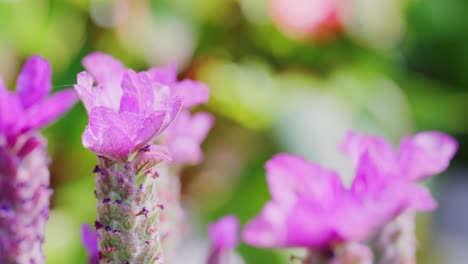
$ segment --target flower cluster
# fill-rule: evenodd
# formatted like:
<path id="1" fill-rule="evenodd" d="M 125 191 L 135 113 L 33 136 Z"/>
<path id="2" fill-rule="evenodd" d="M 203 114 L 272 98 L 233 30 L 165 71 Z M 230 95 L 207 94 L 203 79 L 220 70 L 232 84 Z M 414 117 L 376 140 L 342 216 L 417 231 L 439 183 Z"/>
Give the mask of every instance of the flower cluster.
<path id="1" fill-rule="evenodd" d="M 49 161 L 46 151 L 46 141 L 39 133 L 39 129 L 55 120 L 72 106 L 77 100 L 74 90 L 65 90 L 48 97 L 51 90 L 51 67 L 46 60 L 38 56 L 32 56 L 26 62 L 17 79 L 16 93 L 9 91 L 4 85 L 0 77 L 0 186 L 3 191 L 0 195 L 0 263 L 44 263 L 44 257 L 42 253 L 42 244 L 44 240 L 44 230 L 49 211 L 50 197 L 52 193 L 49 187 L 49 172 L 48 167 Z"/>
<path id="2" fill-rule="evenodd" d="M 336 247 L 351 242 L 363 242 L 371 237 L 386 224 L 405 212 L 428 211 L 434 209 L 436 204 L 427 189 L 415 182 L 441 172 L 446 169 L 457 148 L 457 143 L 449 136 L 436 132 L 423 132 L 404 139 L 396 153 L 389 143 L 380 138 L 349 133 L 341 147 L 356 166 L 355 176 L 350 188 L 345 188 L 338 174 L 294 155 L 278 154 L 266 163 L 267 180 L 272 200 L 266 203 L 261 213 L 246 226 L 243 232 L 243 238 L 248 244 L 259 247 L 297 247 L 312 248 L 323 253 L 333 252 Z"/>

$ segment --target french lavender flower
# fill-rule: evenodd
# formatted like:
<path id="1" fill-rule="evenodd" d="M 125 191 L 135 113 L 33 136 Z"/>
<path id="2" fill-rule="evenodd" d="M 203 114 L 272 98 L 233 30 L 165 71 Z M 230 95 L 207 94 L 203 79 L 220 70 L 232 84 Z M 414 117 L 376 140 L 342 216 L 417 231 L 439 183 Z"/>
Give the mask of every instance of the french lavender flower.
<path id="1" fill-rule="evenodd" d="M 440 173 L 446 169 L 456 152 L 458 145 L 454 139 L 447 135 L 439 132 L 431 131 L 427 132 L 423 132 L 404 138 L 397 151 L 394 151 L 391 145 L 383 139 L 377 137 L 360 135 L 349 132 L 341 147 L 350 157 L 353 162 L 357 163 L 357 157 L 364 152 L 370 153 L 379 165 L 380 169 L 384 171 L 390 179 L 394 180 L 406 181 L 414 184 L 419 181 L 436 174 Z M 398 263 L 415 263 L 415 255 L 417 242 L 414 231 L 414 212 L 418 209 L 423 209 L 425 208 L 408 208 L 408 210 L 386 225 L 383 229 L 377 240 L 377 246 L 380 248 L 382 257 L 379 263 L 383 264 Z M 429 202 L 430 195 L 424 187 L 419 187 L 421 196 L 415 196 L 414 199 L 422 200 L 426 198 L 428 207 L 426 209 L 431 209 L 435 207 L 435 202 Z M 378 193 L 380 188 L 374 188 L 373 192 Z"/>
<path id="2" fill-rule="evenodd" d="M 83 145 L 94 152 L 99 157 L 99 163 L 94 170 L 96 176 L 97 218 L 95 225 L 98 236 L 98 255 L 100 263 L 163 263 L 159 221 L 160 212 L 163 207 L 158 197 L 157 186 L 158 172 L 152 168 L 162 161 L 169 160 L 167 149 L 152 143 L 171 123 L 180 111 L 182 104 L 182 98 L 171 93 L 170 87 L 161 82 L 155 81 L 149 71 L 137 73 L 124 67 L 122 63 L 110 56 L 102 53 L 94 53 L 84 58 L 83 63 L 87 71 L 79 74 L 75 87 L 89 115 L 89 123 L 83 135 Z"/>
<path id="3" fill-rule="evenodd" d="M 0 263 L 45 263 L 42 247 L 44 240 L 44 231 L 49 212 L 50 199 L 52 192 L 49 186 L 49 160 L 47 156 L 46 141 L 39 133 L 39 129 L 52 122 L 74 105 L 77 99 L 75 92 L 71 89 L 59 92 L 50 97 L 46 97 L 51 92 L 51 66 L 46 60 L 38 56 L 32 56 L 25 63 L 17 79 L 16 94 L 7 90 L 0 77 L 0 184 L 2 191 L 0 195 Z"/>
<path id="4" fill-rule="evenodd" d="M 230 215 L 224 217 L 213 223 L 208 226 L 208 234 L 210 238 L 212 244 L 211 248 L 210 253 L 207 259 L 207 264 L 228 264 L 229 255 L 233 249 L 237 247 L 238 243 L 238 239 L 239 221 L 235 216 Z"/>
<path id="5" fill-rule="evenodd" d="M 394 155 L 390 145 L 384 141 L 373 137 L 362 137 L 355 134 L 348 135 L 342 147 L 356 165 L 356 174 L 349 189 L 344 188 L 339 176 L 334 172 L 320 167 L 299 157 L 285 154 L 277 155 L 266 164 L 267 180 L 272 198 L 264 207 L 260 215 L 247 224 L 243 232 L 243 238 L 248 244 L 259 247 L 304 247 L 310 251 L 303 263 L 365 263 L 372 262 L 372 255 L 368 248 L 352 247 L 353 243 L 365 241 L 381 229 L 384 235 L 387 224 L 408 212 L 425 211 L 432 210 L 436 204 L 426 189 L 411 180 L 425 178 L 430 174 L 440 172 L 446 168 L 456 149 L 456 142 L 448 136 L 437 132 L 424 132 L 411 137 L 403 141 L 399 155 Z M 358 257 L 359 262 L 349 262 L 349 256 Z M 424 164 L 430 160 L 432 164 L 425 168 Z M 383 263 L 401 263 L 392 261 Z"/>
<path id="6" fill-rule="evenodd" d="M 153 80 L 163 83 L 170 86 L 172 96 L 182 96 L 184 103 L 182 109 L 177 118 L 158 139 L 157 143 L 167 147 L 171 158 L 171 162 L 158 165 L 159 179 L 158 188 L 160 200 L 165 207 L 160 216 L 162 243 L 164 248 L 165 260 L 169 263 L 177 263 L 177 250 L 180 246 L 181 238 L 186 228 L 185 215 L 181 204 L 180 193 L 180 175 L 182 168 L 186 165 L 193 165 L 201 162 L 203 157 L 200 145 L 204 140 L 213 124 L 213 116 L 205 112 L 191 113 L 189 109 L 208 101 L 209 93 L 208 87 L 204 83 L 186 79 L 181 81 L 177 81 L 177 72 L 176 68 L 172 63 L 165 67 L 156 67 L 149 70 Z"/>

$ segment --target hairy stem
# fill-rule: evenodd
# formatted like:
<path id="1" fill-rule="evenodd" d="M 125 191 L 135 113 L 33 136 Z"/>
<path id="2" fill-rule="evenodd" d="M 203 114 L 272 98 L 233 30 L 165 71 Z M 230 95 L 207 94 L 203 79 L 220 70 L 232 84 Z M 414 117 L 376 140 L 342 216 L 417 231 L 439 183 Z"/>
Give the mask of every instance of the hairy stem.
<path id="1" fill-rule="evenodd" d="M 134 163 L 130 162 L 122 163 L 100 157 L 100 164 L 94 169 L 97 175 L 96 186 L 96 196 L 98 200 L 98 218 L 95 224 L 98 234 L 98 242 L 100 263 L 152 264 L 157 263 L 163 263 L 163 258 L 160 237 L 159 215 L 163 206 L 159 203 L 156 186 L 157 174 L 151 170 L 139 172 Z"/>

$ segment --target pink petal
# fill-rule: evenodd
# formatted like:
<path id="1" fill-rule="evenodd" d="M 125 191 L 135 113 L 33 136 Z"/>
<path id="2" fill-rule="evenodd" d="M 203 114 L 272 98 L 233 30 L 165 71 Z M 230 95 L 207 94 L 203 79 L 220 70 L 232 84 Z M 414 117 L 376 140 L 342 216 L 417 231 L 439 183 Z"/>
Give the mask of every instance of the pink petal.
<path id="1" fill-rule="evenodd" d="M 177 81 L 177 68 L 176 64 L 172 63 L 170 63 L 164 67 L 154 67 L 148 70 L 150 74 L 153 81 L 166 85 L 170 85 Z"/>
<path id="2" fill-rule="evenodd" d="M 248 244 L 255 247 L 277 247 L 286 246 L 287 227 L 286 223 L 287 211 L 277 203 L 271 201 L 266 203 L 259 215 L 245 225 L 242 234 L 243 241 Z"/>
<path id="3" fill-rule="evenodd" d="M 122 161 L 126 161 L 132 149 L 133 144 L 130 138 L 127 137 L 120 129 L 116 127 L 102 128 L 97 131 L 97 133 L 93 133 L 91 127 L 90 129 L 91 124 L 86 127 L 84 134 L 83 135 L 82 142 L 85 147 L 91 150 L 97 154 L 97 155 L 101 155 L 111 159 Z"/>
<path id="4" fill-rule="evenodd" d="M 43 99 L 51 90 L 51 67 L 47 60 L 44 59 L 39 56 L 31 56 L 26 62 L 18 76 L 17 81 L 17 92 L 20 99 L 24 108 L 29 108 L 35 103 Z"/>
<path id="5" fill-rule="evenodd" d="M 201 112 L 193 115 L 191 121 L 190 129 L 194 139 L 198 141 L 197 142 L 201 143 L 206 137 L 212 127 L 214 122 L 214 118 L 212 114 L 205 112 Z"/>
<path id="6" fill-rule="evenodd" d="M 52 96 L 33 105 L 25 111 L 23 116 L 20 122 L 18 123 L 19 129 L 22 132 L 34 129 L 40 128 L 52 122 L 59 117 L 64 113 L 70 109 L 77 101 L 77 95 L 73 89 L 67 89 L 56 93 Z"/>
<path id="7" fill-rule="evenodd" d="M 220 219 L 216 222 L 209 225 L 208 228 L 208 232 L 209 236 L 214 248 L 226 250 L 232 249 L 236 247 L 238 243 L 238 239 L 239 221 L 235 216 L 230 215 L 224 217 Z"/>
<path id="8" fill-rule="evenodd" d="M 4 131 L 4 133 L 15 133 L 12 128 L 22 117 L 23 112 L 23 108 L 19 99 L 17 95 L 7 90 L 5 86 L 4 87 L 3 82 L 0 78 L 0 132 Z"/>
<path id="9" fill-rule="evenodd" d="M 107 54 L 99 52 L 95 52 L 88 55 L 84 58 L 82 62 L 87 71 L 95 78 L 98 83 L 103 84 L 107 83 L 112 82 L 120 83 L 125 66 L 118 60 L 111 56 Z"/>
<path id="10" fill-rule="evenodd" d="M 207 102 L 209 98 L 209 89 L 204 83 L 196 81 L 190 80 L 184 80 L 171 86 L 171 94 L 174 96 L 179 96 L 183 98 L 184 108 L 190 108 L 199 104 L 202 104 Z"/>
<path id="11" fill-rule="evenodd" d="M 294 203 L 298 198 L 319 201 L 325 204 L 333 203 L 334 199 L 341 194 L 344 190 L 340 177 L 334 172 L 330 170 L 324 169 L 315 164 L 308 162 L 300 157 L 288 154 L 279 154 L 274 156 L 271 160 L 266 163 L 267 176 L 267 180 L 270 192 L 274 200 L 286 204 Z"/>
<path id="12" fill-rule="evenodd" d="M 400 146 L 398 160 L 400 165 L 401 173 L 405 175 L 408 179 L 415 180 L 420 180 L 442 172 L 449 166 L 450 161 L 456 153 L 458 146 L 458 144 L 455 139 L 446 134 L 434 131 L 419 133 L 404 139 Z"/>
<path id="13" fill-rule="evenodd" d="M 131 70 L 127 70 L 123 76 L 121 86 L 124 93 L 133 97 L 138 103 L 138 113 L 146 113 L 152 110 L 155 99 L 154 96 L 154 92 L 153 83 L 150 81 L 148 73 L 144 72 L 140 73 L 137 73 Z M 121 101 L 121 107 L 123 101 Z"/>

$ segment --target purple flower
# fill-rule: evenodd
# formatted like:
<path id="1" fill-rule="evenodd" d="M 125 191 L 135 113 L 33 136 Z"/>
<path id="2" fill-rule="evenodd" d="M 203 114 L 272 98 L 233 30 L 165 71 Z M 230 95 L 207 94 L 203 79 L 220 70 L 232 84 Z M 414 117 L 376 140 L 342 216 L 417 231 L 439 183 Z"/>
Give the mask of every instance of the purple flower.
<path id="1" fill-rule="evenodd" d="M 203 155 L 200 145 L 204 140 L 213 124 L 213 117 L 211 114 L 203 112 L 191 115 L 187 110 L 183 110 L 171 126 L 167 130 L 166 146 L 168 147 L 173 163 L 182 164 L 195 164 L 201 162 Z"/>
<path id="2" fill-rule="evenodd" d="M 238 239 L 239 221 L 235 216 L 230 215 L 224 217 L 213 223 L 208 226 L 208 234 L 210 238 L 212 245 L 211 251 L 209 255 L 207 260 L 207 264 L 222 264 L 227 262 L 228 253 L 233 249 L 237 247 L 238 243 Z"/>
<path id="3" fill-rule="evenodd" d="M 173 124 L 169 127 L 165 133 L 165 144 L 169 149 L 172 159 L 172 164 L 195 164 L 201 162 L 203 157 L 200 145 L 207 135 L 213 124 L 213 118 L 211 114 L 207 113 L 201 113 L 191 114 L 188 109 L 197 105 L 202 104 L 207 102 L 209 97 L 209 89 L 204 83 L 186 79 L 181 81 L 177 81 L 177 71 L 174 64 L 168 64 L 168 66 L 151 68 L 149 72 L 153 81 L 159 82 L 169 86 L 170 90 L 171 96 L 179 96 L 183 98 L 183 109 Z"/>
<path id="4" fill-rule="evenodd" d="M 243 232 L 243 238 L 248 244 L 259 247 L 293 247 L 297 246 L 312 247 L 326 247 L 335 242 L 351 239 L 359 239 L 366 236 L 372 229 L 371 220 L 362 215 L 358 215 L 354 212 L 358 205 L 347 192 L 336 172 L 322 168 L 299 157 L 287 154 L 280 154 L 273 157 L 266 165 L 268 186 L 273 199 L 267 202 L 259 216 L 247 224 Z"/>
<path id="5" fill-rule="evenodd" d="M 17 79 L 16 93 L 9 91 L 0 77 L 0 187 L 2 191 L 0 195 L 0 263 L 44 263 L 44 255 L 42 251 L 44 236 L 45 225 L 49 215 L 49 208 L 52 191 L 49 186 L 49 160 L 47 156 L 46 141 L 37 130 L 53 121 L 70 108 L 78 100 L 75 92 L 71 89 L 59 92 L 50 97 L 46 97 L 51 92 L 51 67 L 47 61 L 38 56 L 32 56 L 26 62 Z"/>
<path id="6" fill-rule="evenodd" d="M 5 86 L 1 78 L 0 79 L 0 145 L 7 144 L 10 146 L 14 145 L 19 136 L 33 130 L 38 129 L 48 124 L 56 119 L 74 105 L 77 99 L 75 92 L 70 89 L 58 92 L 51 97 L 47 97 L 51 90 L 51 68 L 49 63 L 44 59 L 38 56 L 31 56 L 26 62 L 17 78 L 16 94 L 8 90 Z"/>
<path id="7" fill-rule="evenodd" d="M 172 96 L 179 96 L 183 98 L 183 107 L 187 109 L 207 102 L 209 97 L 209 89 L 204 83 L 192 80 L 186 79 L 181 81 L 177 81 L 177 69 L 175 64 L 169 64 L 164 67 L 155 67 L 148 70 L 150 74 L 152 80 L 156 82 L 161 83 L 170 87 Z"/>
<path id="8" fill-rule="evenodd" d="M 83 63 L 87 71 L 79 74 L 77 83 L 75 87 L 89 114 L 89 123 L 83 135 L 83 145 L 98 154 L 111 159 L 125 161 L 133 153 L 152 141 L 167 128 L 177 115 L 182 105 L 182 98 L 178 96 L 172 96 L 170 89 L 167 85 L 153 80 L 150 72 L 143 72 L 137 73 L 124 67 L 121 62 L 108 55 L 100 53 L 94 53 L 84 58 Z"/>
<path id="9" fill-rule="evenodd" d="M 83 224 L 81 228 L 81 239 L 84 246 L 88 254 L 89 264 L 95 264 L 99 263 L 98 237 L 97 232 L 92 229 L 90 225 L 86 224 Z"/>
<path id="10" fill-rule="evenodd" d="M 361 241 L 369 237 L 378 229 L 407 210 L 416 211 L 425 211 L 432 210 L 436 204 L 427 189 L 417 184 L 413 180 L 427 177 L 446 169 L 457 148 L 457 142 L 445 134 L 437 132 L 423 132 L 407 138 L 402 143 L 398 153 L 394 153 L 389 143 L 379 138 L 349 134 L 341 147 L 351 158 L 356 167 L 356 173 L 350 189 L 344 188 L 339 176 L 335 172 L 322 168 L 299 157 L 286 154 L 275 155 L 266 165 L 267 181 L 272 199 L 266 203 L 260 214 L 246 225 L 243 232 L 243 238 L 248 244 L 259 247 L 300 247 L 325 249 L 330 249 L 336 244 L 355 241 Z M 427 161 L 432 163 L 426 166 Z"/>

